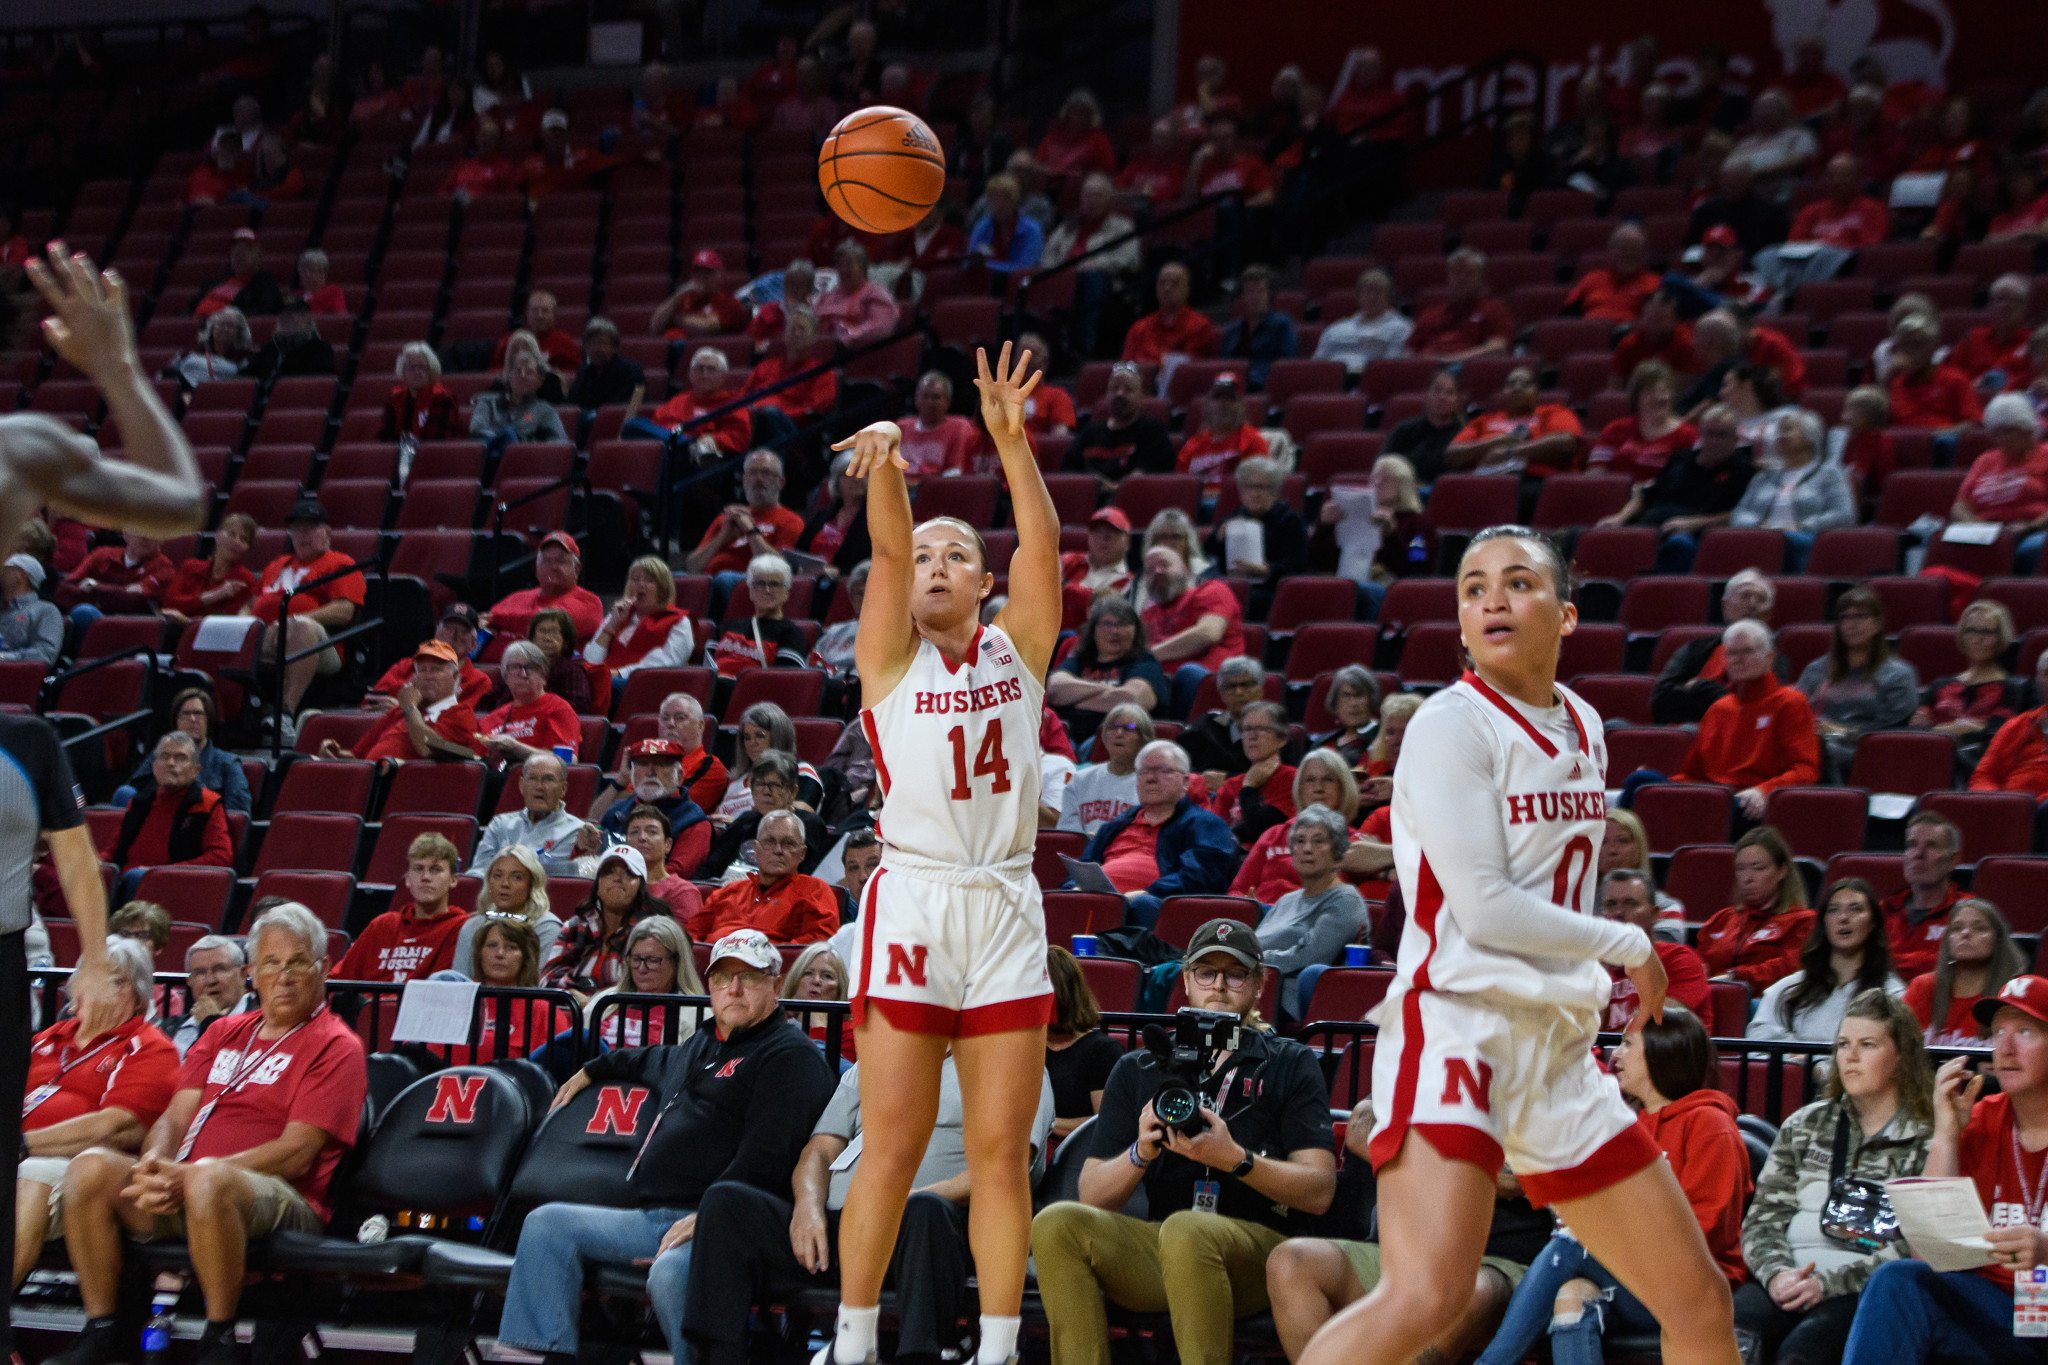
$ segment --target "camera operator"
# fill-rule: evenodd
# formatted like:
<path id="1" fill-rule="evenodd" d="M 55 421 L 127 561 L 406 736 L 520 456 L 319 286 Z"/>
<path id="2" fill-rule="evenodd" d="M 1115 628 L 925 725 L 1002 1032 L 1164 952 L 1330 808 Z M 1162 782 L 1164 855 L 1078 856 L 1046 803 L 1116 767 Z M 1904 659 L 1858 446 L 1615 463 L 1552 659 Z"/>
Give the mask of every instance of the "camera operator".
<path id="1" fill-rule="evenodd" d="M 1177 1350 L 1185 1365 L 1229 1365 L 1236 1319 L 1268 1307 L 1264 1265 L 1273 1249 L 1330 1206 L 1336 1185 L 1333 1133 L 1324 1081 L 1310 1049 L 1270 1032 L 1255 1012 L 1266 972 L 1255 931 L 1238 921 L 1217 918 L 1200 927 L 1190 942 L 1182 976 L 1191 1010 L 1234 1016 L 1240 1023 L 1235 1050 L 1210 1050 L 1196 1059 L 1193 1076 L 1181 1075 L 1149 1050 L 1128 1053 L 1109 1078 L 1079 1185 L 1079 1201 L 1050 1204 L 1033 1222 L 1033 1250 L 1042 1300 L 1050 1325 L 1054 1365 L 1101 1361 L 1109 1356 L 1105 1298 L 1133 1311 L 1170 1312 Z M 1201 1097 L 1198 1137 L 1168 1127 L 1154 1112 L 1154 1097 L 1167 1087 L 1191 1082 Z M 1148 1212 L 1143 1219 L 1119 1212 L 1142 1183 Z M 1184 1011 L 1175 1042 L 1185 1042 L 1193 1022 Z"/>

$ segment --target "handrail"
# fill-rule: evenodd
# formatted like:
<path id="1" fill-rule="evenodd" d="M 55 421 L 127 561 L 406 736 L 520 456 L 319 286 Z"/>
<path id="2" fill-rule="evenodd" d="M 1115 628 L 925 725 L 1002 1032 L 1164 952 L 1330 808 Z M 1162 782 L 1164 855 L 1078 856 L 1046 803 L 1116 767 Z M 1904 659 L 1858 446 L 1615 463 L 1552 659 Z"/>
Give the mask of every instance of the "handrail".
<path id="1" fill-rule="evenodd" d="M 645 1022 L 657 1009 L 665 1020 L 673 1014 L 679 1029 L 682 1010 L 687 1007 L 695 1012 L 694 1029 L 705 1028 L 711 1005 L 709 997 L 679 994 L 648 994 L 609 990 L 593 998 L 585 1029 L 585 1058 L 595 1056 L 608 1021 L 614 1017 L 624 1018 L 631 1009 L 642 1022 L 644 1039 Z M 830 1062 L 844 1059 L 850 1012 L 849 1002 L 825 1000 L 796 1000 L 785 998 L 778 1001 L 786 1014 L 810 1032 L 797 1016 L 822 1015 L 826 1017 L 823 1051 Z M 664 1041 L 674 1043 L 674 1030 L 664 1025 Z"/>
<path id="2" fill-rule="evenodd" d="M 45 678 L 39 691 L 39 702 L 45 698 L 52 707 L 63 684 L 74 678 L 131 658 L 140 657 L 145 667 L 144 700 L 156 695 L 159 672 L 156 650 L 150 646 L 137 644 L 119 649 Z M 107 720 L 59 743 L 64 748 L 119 730 L 124 730 L 153 715 L 153 707 L 146 706 L 112 720 Z"/>
<path id="3" fill-rule="evenodd" d="M 761 399 L 839 368 L 849 361 L 878 352 L 911 336 L 930 336 L 930 329 L 920 321 L 891 332 L 887 337 L 853 347 L 837 349 L 829 359 L 817 362 L 760 389 L 744 390 L 733 398 L 689 419 L 676 429 L 672 436 L 689 432 L 737 410 L 752 409 Z"/>
<path id="4" fill-rule="evenodd" d="M 494 522 L 491 537 L 490 601 L 497 602 L 502 598 L 502 576 L 506 569 L 500 539 L 504 534 L 505 515 L 513 509 L 544 498 L 561 489 L 573 491 L 580 477 L 572 473 L 557 478 L 511 501 L 507 501 L 493 497 L 493 512 Z M 519 567 L 535 556 L 521 556 L 516 559 L 511 567 Z M 582 479 L 587 493 L 588 479 Z"/>
<path id="5" fill-rule="evenodd" d="M 296 651 L 286 651 L 285 633 L 292 599 L 311 589 L 357 574 L 374 577 L 388 589 L 389 576 L 381 559 L 354 561 L 317 578 L 300 583 L 287 592 L 279 605 L 279 639 L 274 658 L 273 682 L 276 702 L 281 712 L 285 670 L 288 665 L 314 655 L 343 641 L 381 629 L 384 622 L 381 616 L 353 624 L 341 631 L 329 633 L 324 641 Z M 282 751 L 282 723 L 271 726 L 270 760 L 273 770 L 279 764 Z"/>
<path id="6" fill-rule="evenodd" d="M 60 741 L 60 747 L 67 748 L 118 730 L 126 730 L 141 721 L 147 720 L 154 714 L 152 709 L 146 707 L 107 721 Z"/>

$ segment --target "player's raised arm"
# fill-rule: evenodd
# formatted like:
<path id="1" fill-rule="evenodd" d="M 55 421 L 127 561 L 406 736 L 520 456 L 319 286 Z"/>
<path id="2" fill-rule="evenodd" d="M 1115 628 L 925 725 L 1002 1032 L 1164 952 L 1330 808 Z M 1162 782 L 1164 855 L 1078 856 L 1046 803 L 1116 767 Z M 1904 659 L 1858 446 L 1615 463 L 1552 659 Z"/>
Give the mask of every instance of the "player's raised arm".
<path id="1" fill-rule="evenodd" d="M 1443 902 L 1468 940 L 1478 946 L 1515 954 L 1597 960 L 1629 968 L 1654 955 L 1648 937 L 1632 925 L 1578 913 L 1525 891 L 1511 879 L 1499 783 L 1475 726 L 1460 723 L 1455 699 L 1419 710 L 1409 724 L 1402 750 L 1418 761 L 1401 764 L 1396 774 L 1396 802 L 1415 832 L 1443 894 Z"/>
<path id="2" fill-rule="evenodd" d="M 833 446 L 835 450 L 851 449 L 854 455 L 847 471 L 851 477 L 868 479 L 866 505 L 871 544 L 870 570 L 856 640 L 856 666 L 862 681 L 863 705 L 872 706 L 894 688 L 914 656 L 918 642 L 910 611 L 914 584 L 910 495 L 903 475 L 909 466 L 900 453 L 901 431 L 896 422 L 878 421 Z"/>
<path id="3" fill-rule="evenodd" d="M 124 281 L 113 271 L 98 272 L 89 258 L 57 242 L 50 245 L 47 263 L 31 257 L 26 263 L 27 274 L 52 311 L 41 326 L 52 347 L 96 384 L 121 430 L 126 460 L 103 460 L 95 442 L 45 418 L 25 414 L 0 419 L 0 462 L 14 487 L 33 504 L 48 504 L 88 524 L 120 527 L 164 539 L 201 529 L 207 509 L 206 490 L 188 442 L 139 366 Z"/>
<path id="4" fill-rule="evenodd" d="M 1059 517 L 1024 433 L 1025 401 L 1044 376 L 1030 369 L 1032 354 L 1023 350 L 1012 368 L 1010 343 L 1004 342 L 993 375 L 984 349 L 976 350 L 983 419 L 999 455 L 1009 485 L 1018 544 L 1009 568 L 1008 602 L 998 618 L 1033 676 L 1043 679 L 1057 643 L 1063 608 L 1058 560 L 1060 535 Z"/>

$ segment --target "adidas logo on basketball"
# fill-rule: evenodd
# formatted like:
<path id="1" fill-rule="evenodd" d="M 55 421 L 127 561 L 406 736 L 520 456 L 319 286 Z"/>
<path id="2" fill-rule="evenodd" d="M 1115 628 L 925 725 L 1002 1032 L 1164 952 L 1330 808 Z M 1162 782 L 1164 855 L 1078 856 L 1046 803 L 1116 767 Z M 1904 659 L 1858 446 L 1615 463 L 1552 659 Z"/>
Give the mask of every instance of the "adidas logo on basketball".
<path id="1" fill-rule="evenodd" d="M 940 150 L 932 138 L 926 135 L 921 126 L 913 125 L 904 132 L 902 139 L 902 146 L 936 154 Z"/>

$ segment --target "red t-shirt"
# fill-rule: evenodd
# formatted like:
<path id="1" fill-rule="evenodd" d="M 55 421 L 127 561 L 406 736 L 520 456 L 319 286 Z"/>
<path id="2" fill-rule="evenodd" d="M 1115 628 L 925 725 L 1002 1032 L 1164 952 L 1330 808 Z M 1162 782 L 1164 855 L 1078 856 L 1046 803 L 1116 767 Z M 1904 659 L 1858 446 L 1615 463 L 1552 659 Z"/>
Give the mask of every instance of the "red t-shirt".
<path id="1" fill-rule="evenodd" d="M 1694 445 L 1698 438 L 1697 428 L 1689 423 L 1681 423 L 1662 437 L 1652 440 L 1643 436 L 1638 419 L 1631 417 L 1613 421 L 1604 428 L 1587 459 L 1588 472 L 1606 472 L 1625 475 L 1635 482 L 1645 482 L 1654 478 L 1673 455 Z"/>
<path id="2" fill-rule="evenodd" d="M 1959 1169 L 1973 1180 L 1992 1228 L 2041 1224 L 2041 1207 L 2037 1204 L 2030 1210 L 2025 1201 L 2029 1190 L 2038 1198 L 2048 1186 L 2048 1150 L 2028 1151 L 2017 1143 L 2009 1096 L 2000 1094 L 1981 1099 L 1974 1107 L 1959 1142 Z M 2013 1287 L 2012 1271 L 1992 1265 L 1980 1268 L 1976 1272 L 2009 1292 Z"/>
<path id="3" fill-rule="evenodd" d="M 1499 299 L 1484 296 L 1458 310 L 1449 302 L 1438 303 L 1422 310 L 1416 317 L 1408 348 L 1411 354 L 1426 356 L 1470 351 L 1492 340 L 1511 342 L 1514 334 L 1514 317 Z"/>
<path id="4" fill-rule="evenodd" d="M 1750 363 L 1776 370 L 1787 401 L 1795 401 L 1805 388 L 1805 362 L 1797 349 L 1781 334 L 1769 328 L 1759 327 L 1752 331 L 1746 355 Z M 1895 409 L 1894 422 L 1898 421 Z"/>
<path id="5" fill-rule="evenodd" d="M 1220 348 L 1220 334 L 1210 319 L 1191 308 L 1183 308 L 1171 323 L 1166 323 L 1158 312 L 1140 317 L 1127 331 L 1121 359 L 1142 363 L 1159 364 L 1169 353 L 1200 359 L 1215 358 Z"/>
<path id="6" fill-rule="evenodd" d="M 490 676 L 484 673 L 468 660 L 463 659 L 460 666 L 458 694 L 463 702 L 473 709 L 491 692 L 493 685 Z M 370 689 L 373 694 L 393 695 L 411 680 L 414 670 L 414 661 L 408 656 L 392 664 Z"/>
<path id="7" fill-rule="evenodd" d="M 330 282 L 305 297 L 309 308 L 315 315 L 337 315 L 349 312 L 344 287 Z"/>
<path id="8" fill-rule="evenodd" d="M 2039 444 L 2019 464 L 2013 464 L 2002 449 L 1993 448 L 1978 456 L 1972 463 L 1958 498 L 1986 522 L 2028 522 L 2048 512 L 2048 444 Z"/>
<path id="9" fill-rule="evenodd" d="M 1280 809 L 1291 820 L 1296 813 L 1292 794 L 1296 768 L 1282 763 L 1258 792 L 1265 805 Z M 1241 816 L 1240 805 L 1245 776 L 1241 773 L 1228 778 L 1211 803 L 1212 812 L 1234 827 Z"/>
<path id="10" fill-rule="evenodd" d="M 2008 333 L 2001 333 L 1990 324 L 1971 328 L 1951 349 L 1946 359 L 1948 364 L 1960 370 L 1974 380 L 1992 369 L 2002 369 L 2008 376 L 2030 372 L 2028 349 L 2032 334 L 2029 328 L 2019 327 Z"/>
<path id="11" fill-rule="evenodd" d="M 1197 663 L 1213 672 L 1225 659 L 1244 653 L 1241 607 L 1234 592 L 1225 584 L 1213 580 L 1192 585 L 1171 605 L 1153 601 L 1143 611 L 1143 620 L 1151 641 L 1155 644 L 1194 626 L 1204 615 L 1221 615 L 1226 622 L 1222 639 L 1200 657 L 1182 661 Z"/>
<path id="12" fill-rule="evenodd" d="M 1156 849 L 1159 826 L 1151 825 L 1140 812 L 1105 851 L 1101 863 L 1106 876 L 1124 893 L 1142 892 L 1160 877 Z"/>
<path id="13" fill-rule="evenodd" d="M 124 546 L 106 546 L 91 551 L 80 565 L 67 576 L 67 581 L 76 584 L 88 579 L 94 580 L 100 588 L 134 593 L 154 601 L 160 601 L 177 571 L 168 557 L 159 553 L 140 563 L 128 563 Z"/>
<path id="14" fill-rule="evenodd" d="M 507 158 L 472 156 L 457 162 L 445 176 L 438 191 L 444 198 L 463 191 L 473 199 L 494 193 L 509 192 L 517 187 L 519 168 Z"/>
<path id="15" fill-rule="evenodd" d="M 335 600 L 346 600 L 359 607 L 365 602 L 365 585 L 361 573 L 352 573 L 304 592 L 293 591 L 302 583 L 321 578 L 356 561 L 353 556 L 331 549 L 310 562 L 303 562 L 290 554 L 280 556 L 265 567 L 260 582 L 260 590 L 251 612 L 264 622 L 277 622 L 286 592 L 291 592 L 291 600 L 285 614 L 293 616 L 307 614 Z"/>
<path id="16" fill-rule="evenodd" d="M 1583 436 L 1583 429 L 1576 416 L 1564 405 L 1544 404 L 1527 416 L 1515 416 L 1499 410 L 1484 413 L 1467 424 L 1453 439 L 1453 444 L 1460 444 L 1520 433 L 1519 440 L 1533 440 L 1560 434 Z M 1572 456 L 1564 456 L 1555 464 L 1531 464 L 1525 470 L 1530 477 L 1543 477 L 1570 468 Z"/>
<path id="17" fill-rule="evenodd" d="M 587 642 L 596 635 L 606 614 L 601 600 L 589 590 L 576 586 L 560 596 L 550 596 L 540 587 L 513 592 L 490 608 L 488 626 L 496 634 L 508 640 L 525 638 L 534 616 L 543 610 L 560 609 L 569 615 L 581 642 Z"/>
<path id="18" fill-rule="evenodd" d="M 1690 1010 L 1702 1019 L 1712 1022 L 1708 1010 L 1711 992 L 1708 968 L 1698 953 L 1686 945 L 1657 940 L 1653 945 L 1667 976 L 1667 997 Z M 1609 966 L 1613 984 L 1601 1027 L 1603 1031 L 1620 1031 L 1626 1028 L 1636 1011 L 1639 999 L 1635 985 L 1622 970 Z"/>
<path id="19" fill-rule="evenodd" d="M 1968 896 L 1952 883 L 1946 889 L 1944 902 L 1938 910 L 1917 920 L 1912 918 L 1909 906 L 1911 889 L 1900 891 L 1882 902 L 1890 945 L 1894 973 L 1910 983 L 1921 974 L 1932 972 L 1936 965 L 1940 942 L 1945 933 L 1952 908 Z"/>
<path id="20" fill-rule="evenodd" d="M 750 416 L 746 409 L 738 408 L 691 429 L 691 438 L 709 435 L 720 450 L 729 455 L 738 455 L 750 446 L 752 429 Z M 655 425 L 677 430 L 696 420 L 700 414 L 710 412 L 733 401 L 738 396 L 728 391 L 700 404 L 693 391 L 686 389 L 660 405 L 650 419 Z"/>
<path id="21" fill-rule="evenodd" d="M 257 581 L 253 573 L 239 564 L 232 567 L 225 578 L 217 582 L 212 577 L 212 562 L 210 558 L 195 558 L 184 562 L 164 592 L 162 602 L 164 609 L 195 619 L 216 615 L 232 615 L 251 600 Z M 201 595 L 230 583 L 238 585 L 241 590 L 209 605 L 199 601 Z"/>
<path id="22" fill-rule="evenodd" d="M 898 423 L 902 431 L 901 450 L 910 467 L 904 477 L 913 484 L 921 478 L 938 476 L 948 473 L 964 474 L 971 471 L 974 454 L 980 443 L 979 432 L 970 420 L 958 414 L 949 414 L 936 427 L 926 428 L 920 420 L 913 418 Z"/>
<path id="23" fill-rule="evenodd" d="M 1073 399 L 1064 389 L 1047 383 L 1034 391 L 1025 401 L 1025 428 L 1031 436 L 1043 436 L 1055 426 L 1063 426 L 1071 430 L 1079 424 Z"/>
<path id="24" fill-rule="evenodd" d="M 1614 349 L 1612 363 L 1613 372 L 1625 381 L 1642 362 L 1653 359 L 1661 360 L 1679 374 L 1692 374 L 1697 368 L 1693 352 L 1692 331 L 1690 324 L 1678 323 L 1671 334 L 1660 343 L 1639 327 L 1624 336 Z"/>
<path id="25" fill-rule="evenodd" d="M 706 291 L 693 287 L 683 291 L 676 310 L 677 317 L 708 312 L 716 318 L 719 333 L 735 333 L 747 330 L 751 319 L 750 309 L 730 293 L 723 291 Z M 665 338 L 671 340 L 686 340 L 697 334 L 678 326 L 671 326 L 664 333 Z"/>
<path id="26" fill-rule="evenodd" d="M 1179 472 L 1202 477 L 1204 496 L 1213 497 L 1219 493 L 1224 480 L 1231 475 L 1243 459 L 1266 455 L 1269 449 L 1268 444 L 1256 428 L 1246 424 L 1232 432 L 1220 434 L 1205 428 L 1198 431 L 1185 442 L 1178 454 L 1177 465 Z"/>
<path id="27" fill-rule="evenodd" d="M 390 759 L 401 761 L 422 761 L 413 747 L 401 708 L 394 707 L 384 713 L 352 750 L 354 757 L 372 762 Z M 475 751 L 478 747 L 476 719 L 473 710 L 458 694 L 444 702 L 423 708 L 422 713 L 430 730 L 447 740 Z"/>
<path id="28" fill-rule="evenodd" d="M 1941 429 L 1981 420 L 1982 409 L 1969 376 L 1950 364 L 1936 364 L 1921 378 L 1914 380 L 1902 373 L 1895 373 L 1887 384 L 1893 426 L 1929 429 Z"/>
<path id="29" fill-rule="evenodd" d="M 581 366 L 582 358 L 581 346 L 576 337 L 557 326 L 545 335 L 535 337 L 550 367 L 559 370 L 573 370 Z M 490 368 L 502 371 L 506 351 L 513 334 L 509 333 L 497 342 L 493 353 Z"/>
<path id="30" fill-rule="evenodd" d="M 1845 470 L 1853 474 L 1852 491 L 1875 493 L 1880 490 L 1895 468 L 1896 459 L 1889 433 L 1880 429 L 1853 434 L 1847 442 L 1841 457 Z"/>
<path id="31" fill-rule="evenodd" d="M 309 1123 L 321 1128 L 328 1136 L 308 1172 L 290 1183 L 323 1221 L 332 1213 L 325 1200 L 329 1182 L 344 1152 L 356 1142 L 367 1085 L 363 1045 L 352 1028 L 323 1006 L 310 1020 L 278 1039 L 256 1039 L 265 1017 L 258 1011 L 229 1017 L 203 1032 L 185 1059 L 178 1083 L 179 1090 L 199 1089 L 206 1120 L 189 1139 L 188 1160 L 230 1157 L 281 1137 L 290 1122 Z"/>
<path id="32" fill-rule="evenodd" d="M 1199 188 L 1202 195 L 1234 191 L 1249 196 L 1260 194 L 1272 188 L 1272 177 L 1269 169 L 1259 157 L 1247 152 L 1240 152 L 1226 165 L 1206 164 Z"/>
<path id="33" fill-rule="evenodd" d="M 781 549 L 794 546 L 804 528 L 803 518 L 778 503 L 765 513 L 749 509 L 756 528 L 772 548 Z M 711 559 L 703 569 L 706 574 L 725 572 L 745 573 L 754 553 L 749 540 L 742 538 L 733 542 Z M 723 529 L 724 517 L 722 512 L 707 530 L 699 547 L 713 544 Z M 594 628 L 586 639 L 597 634 Z"/>
<path id="34" fill-rule="evenodd" d="M 799 424 L 831 413 L 837 399 L 837 373 L 828 369 L 806 380 L 759 399 L 757 405 L 777 408 Z M 783 354 L 767 356 L 757 364 L 745 380 L 745 392 L 751 394 L 811 367 L 813 362 L 806 360 L 793 362 Z"/>
<path id="35" fill-rule="evenodd" d="M 333 971 L 339 980 L 397 983 L 455 967 L 454 954 L 457 936 L 469 914 L 454 908 L 430 919 L 417 917 L 415 904 L 401 910 L 387 912 L 370 921 Z"/>
<path id="36" fill-rule="evenodd" d="M 1931 970 L 1913 978 L 1907 985 L 1904 1001 L 1927 1034 L 1927 1041 L 1938 1046 L 1982 1046 L 1985 1042 L 1983 1031 L 1974 1018 L 1974 1009 L 1982 995 L 1952 995 L 1946 1017 L 1937 1023 L 1932 1017 L 1935 975 Z"/>
<path id="37" fill-rule="evenodd" d="M 545 751 L 560 745 L 577 746 L 580 739 L 580 722 L 575 711 L 565 699 L 552 693 L 543 693 L 539 700 L 529 705 L 511 702 L 487 714 L 477 722 L 477 733 L 482 734 L 504 734 L 531 747 Z"/>
<path id="38" fill-rule="evenodd" d="M 1580 305 L 1583 316 L 1625 324 L 1633 323 L 1639 315 L 1643 302 L 1656 292 L 1662 278 L 1654 272 L 1645 269 L 1623 279 L 1609 269 L 1596 269 L 1581 277 L 1571 290 L 1566 303 Z"/>
<path id="39" fill-rule="evenodd" d="M 41 1129 L 108 1108 L 126 1109 L 146 1129 L 160 1117 L 173 1095 L 181 1063 L 173 1043 L 148 1020 L 138 1015 L 81 1048 L 74 1042 L 80 1021 L 75 1018 L 62 1020 L 37 1036 L 30 1056 L 22 1120 L 23 1130 Z M 52 1090 L 39 1100 L 46 1086 Z"/>
<path id="40" fill-rule="evenodd" d="M 1158 161 L 1141 154 L 1132 157 L 1115 179 L 1116 188 L 1138 192 L 1157 202 L 1169 201 L 1178 198 L 1186 172 L 1186 162 L 1176 157 Z"/>
<path id="41" fill-rule="evenodd" d="M 1826 199 L 1813 201 L 1800 210 L 1794 219 L 1789 238 L 1792 242 L 1815 241 L 1852 251 L 1883 242 L 1888 232 L 1888 210 L 1882 202 L 1869 196 L 1858 196 L 1845 209 Z"/>
<path id="42" fill-rule="evenodd" d="M 780 885 L 764 891 L 757 872 L 722 886 L 706 900 L 696 923 L 691 926 L 694 938 L 713 942 L 741 928 L 758 929 L 776 943 L 809 943 L 827 938 L 839 928 L 840 914 L 836 892 L 822 880 L 801 873 L 785 878 Z"/>

